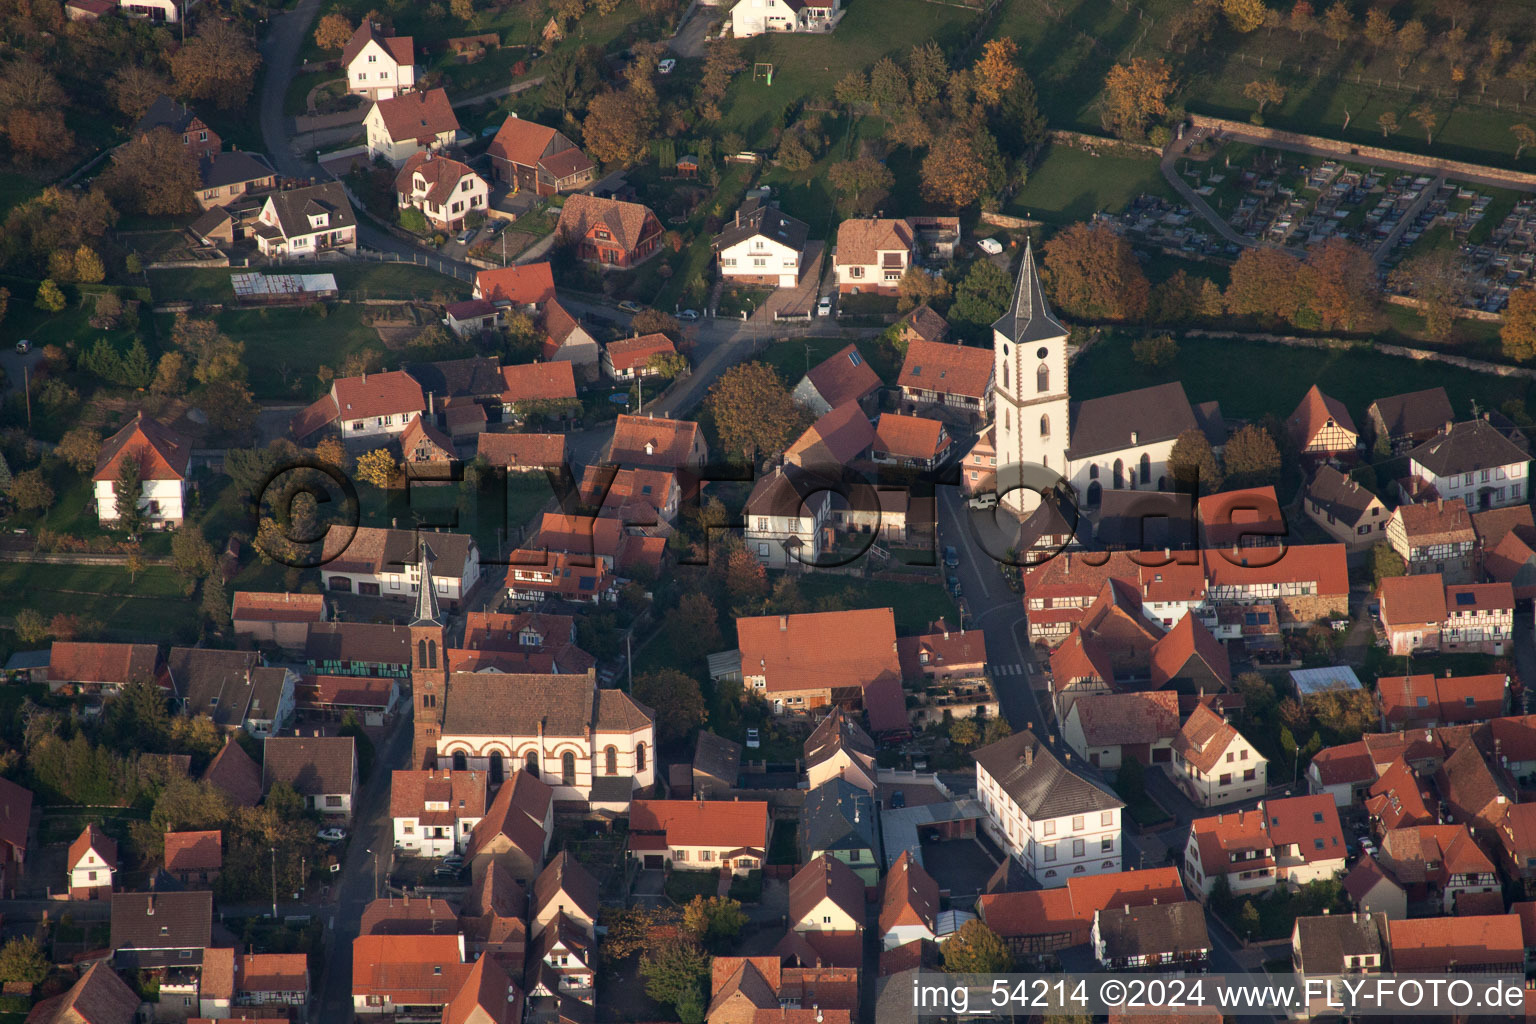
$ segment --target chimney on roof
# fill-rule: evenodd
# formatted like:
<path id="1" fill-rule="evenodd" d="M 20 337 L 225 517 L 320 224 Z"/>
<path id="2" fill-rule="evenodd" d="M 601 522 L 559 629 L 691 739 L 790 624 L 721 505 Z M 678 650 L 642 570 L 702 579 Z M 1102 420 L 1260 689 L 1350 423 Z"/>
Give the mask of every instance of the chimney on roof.
<path id="1" fill-rule="evenodd" d="M 1322 914 L 1327 917 L 1330 913 L 1330 908 L 1326 906 L 1322 908 Z"/>
<path id="2" fill-rule="evenodd" d="M 787 615 L 779 615 L 779 629 L 782 633 L 787 631 Z"/>
<path id="3" fill-rule="evenodd" d="M 428 409 L 429 415 L 435 415 L 435 392 L 429 391 L 427 397 L 428 397 L 429 407 Z"/>

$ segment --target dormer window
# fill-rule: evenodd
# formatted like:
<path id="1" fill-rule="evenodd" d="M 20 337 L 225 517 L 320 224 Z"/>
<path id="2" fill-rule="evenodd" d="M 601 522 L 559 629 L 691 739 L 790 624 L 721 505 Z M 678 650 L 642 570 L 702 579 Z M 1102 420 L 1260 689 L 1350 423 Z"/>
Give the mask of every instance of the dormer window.
<path id="1" fill-rule="evenodd" d="M 311 214 L 308 218 L 310 227 L 315 228 L 324 228 L 328 226 L 328 214 L 321 213 Z"/>

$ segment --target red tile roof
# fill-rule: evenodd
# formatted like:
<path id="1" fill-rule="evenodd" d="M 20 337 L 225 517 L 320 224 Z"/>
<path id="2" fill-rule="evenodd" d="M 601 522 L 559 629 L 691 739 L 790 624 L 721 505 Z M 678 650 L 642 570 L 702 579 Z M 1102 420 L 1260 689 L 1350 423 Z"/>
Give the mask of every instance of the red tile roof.
<path id="1" fill-rule="evenodd" d="M 1191 613 L 1184 615 L 1174 627 L 1154 644 L 1151 650 L 1151 680 L 1154 687 L 1166 686 L 1179 675 L 1190 659 L 1196 658 L 1209 667 L 1224 687 L 1231 684 L 1230 664 L 1226 648 Z"/>
<path id="2" fill-rule="evenodd" d="M 894 617 L 890 607 L 787 615 L 738 618 L 737 627 L 744 676 L 765 676 L 767 692 L 802 689 L 862 687 L 886 674 L 900 679 L 901 669 L 896 651 Z"/>
<path id="3" fill-rule="evenodd" d="M 648 237 L 660 233 L 660 223 L 646 205 L 577 193 L 568 196 L 561 210 L 556 230 L 559 237 L 580 239 L 586 237 L 598 226 L 606 227 L 615 242 L 627 252 L 632 252 Z"/>
<path id="4" fill-rule="evenodd" d="M 1211 772 L 1231 744 L 1242 738 L 1237 729 L 1204 704 L 1194 710 L 1173 740 L 1173 750 L 1185 760 L 1203 772 Z"/>
<path id="5" fill-rule="evenodd" d="M 1417 547 L 1448 543 L 1472 543 L 1476 537 L 1471 517 L 1462 498 L 1401 505 L 1394 513 L 1402 525 L 1411 547 Z"/>
<path id="6" fill-rule="evenodd" d="M 924 460 L 937 459 L 949 446 L 951 441 L 939 420 L 882 412 L 876 424 L 873 446 L 876 451 L 899 457 Z"/>
<path id="7" fill-rule="evenodd" d="M 380 30 L 369 21 L 364 20 L 356 30 L 344 49 L 340 61 L 343 67 L 348 66 L 370 41 L 376 41 L 401 65 L 414 64 L 413 37 L 407 36 L 402 37 L 384 36 Z"/>
<path id="8" fill-rule="evenodd" d="M 566 459 L 566 437 L 562 434 L 480 433 L 477 438 L 477 454 L 485 458 L 493 465 L 511 468 L 543 467 L 562 467 Z"/>
<path id="9" fill-rule="evenodd" d="M 1445 589 L 1440 574 L 1427 574 L 1384 578 L 1380 586 L 1380 618 L 1388 628 L 1443 623 L 1446 617 Z"/>
<path id="10" fill-rule="evenodd" d="M 390 139 L 396 142 L 417 141 L 425 144 L 440 134 L 457 131 L 460 126 L 445 90 L 439 88 L 399 94 L 390 99 L 377 101 L 376 105 Z"/>
<path id="11" fill-rule="evenodd" d="M 550 263 L 540 262 L 495 269 L 478 271 L 475 280 L 474 292 L 476 297 L 491 301 L 506 300 L 516 305 L 541 305 L 555 298 L 555 291 Z"/>
<path id="12" fill-rule="evenodd" d="M 141 480 L 184 480 L 187 474 L 191 448 L 190 441 L 155 420 L 145 418 L 142 411 L 124 427 L 102 443 L 98 453 L 96 470 L 93 479 L 97 481 L 116 481 L 122 461 L 128 458 L 138 459 Z"/>
<path id="13" fill-rule="evenodd" d="M 699 425 L 695 422 L 622 414 L 617 419 L 606 460 L 623 465 L 636 465 L 677 469 L 688 466 L 696 443 L 702 448 Z"/>
<path id="14" fill-rule="evenodd" d="M 607 344 L 605 350 L 616 371 L 643 370 L 652 356 L 659 354 L 675 354 L 676 350 L 671 340 L 664 334 L 654 333 L 634 337 L 618 339 Z"/>
<path id="15" fill-rule="evenodd" d="M 1536 596 L 1536 550 L 1516 533 L 1510 530 L 1490 551 L 1485 551 L 1483 558 L 1483 571 L 1491 579 L 1513 585 L 1516 598 L 1523 600 Z"/>
<path id="16" fill-rule="evenodd" d="M 1432 721 L 1442 724 L 1483 721 L 1497 717 L 1504 711 L 1508 677 L 1502 674 L 1455 677 L 1438 677 L 1432 674 L 1380 677 L 1378 683 L 1383 715 L 1389 724 Z"/>
<path id="17" fill-rule="evenodd" d="M 153 644 L 141 644 L 55 641 L 50 650 L 49 681 L 54 682 L 98 683 L 124 685 L 136 681 L 155 681 L 161 674 L 157 647 Z"/>
<path id="18" fill-rule="evenodd" d="M 545 401 L 576 400 L 576 391 L 572 363 L 564 361 L 510 365 L 500 369 L 506 387 L 499 398 L 505 404 L 532 401 Z"/>
<path id="19" fill-rule="evenodd" d="M 398 684 L 397 680 L 389 678 L 316 674 L 304 676 L 296 689 L 296 699 L 300 705 L 317 708 L 336 707 L 355 707 L 387 709 L 392 692 Z"/>
<path id="20" fill-rule="evenodd" d="M 837 235 L 836 266 L 877 264 L 881 252 L 910 251 L 916 242 L 911 223 L 903 219 L 850 218 L 841 222 Z"/>
<path id="21" fill-rule="evenodd" d="M 1186 901 L 1185 892 L 1176 868 L 1162 867 L 1101 875 L 1069 878 L 1065 888 L 1025 892 L 1012 892 L 982 895 L 977 902 L 978 913 L 989 928 L 1006 938 L 1070 933 L 1072 945 L 1087 942 L 1095 913 L 1112 907 L 1129 906 L 1137 907 Z"/>
<path id="22" fill-rule="evenodd" d="M 1337 859 L 1342 862 L 1346 855 L 1346 846 L 1334 798 L 1327 794 L 1314 794 L 1266 801 L 1259 806 L 1267 821 L 1267 825 L 1271 839 L 1277 847 L 1295 846 L 1300 856 L 1310 863 Z"/>
<path id="23" fill-rule="evenodd" d="M 1311 763 L 1320 783 L 1325 786 L 1362 783 L 1374 781 L 1377 776 L 1374 758 L 1365 743 L 1359 741 L 1323 749 L 1311 759 Z"/>
<path id="24" fill-rule="evenodd" d="M 1452 619 L 1462 613 L 1513 611 L 1515 598 L 1512 586 L 1508 581 L 1476 584 L 1453 584 L 1446 587 L 1445 600 L 1448 614 Z"/>
<path id="25" fill-rule="evenodd" d="M 809 370 L 807 376 L 817 392 L 830 408 L 835 408 L 847 402 L 857 402 L 881 387 L 881 380 L 855 345 L 850 344 Z"/>
<path id="26" fill-rule="evenodd" d="M 478 820 L 485 817 L 488 792 L 488 777 L 485 772 L 474 770 L 463 771 L 429 769 L 425 770 L 396 770 L 391 773 L 390 814 L 391 818 L 431 818 L 431 824 L 444 824 L 466 818 Z M 446 804 L 446 810 L 427 809 L 427 803 Z"/>
<path id="27" fill-rule="evenodd" d="M 806 863 L 791 879 L 789 886 L 789 918 L 792 924 L 802 922 L 826 898 L 858 922 L 864 921 L 865 884 L 853 870 L 838 858 L 823 854 Z"/>
<path id="28" fill-rule="evenodd" d="M 456 994 L 443 1011 L 442 1024 L 521 1024 L 523 1017 L 524 995 L 521 989 L 499 963 L 495 954 L 482 956 L 473 966 Z"/>
<path id="29" fill-rule="evenodd" d="M 236 991 L 248 993 L 305 991 L 308 987 L 308 968 L 306 954 L 285 954 L 265 953 L 241 955 L 237 960 L 236 977 Z"/>
<path id="30" fill-rule="evenodd" d="M 897 638 L 898 659 L 905 678 L 919 678 L 930 673 L 943 675 L 955 670 L 984 671 L 987 663 L 985 634 L 981 630 L 949 629 L 941 621 L 932 625 L 943 627 L 942 631 L 915 636 Z"/>
<path id="31" fill-rule="evenodd" d="M 982 400 L 994 374 L 992 349 L 914 339 L 909 344 L 897 382 L 899 386 L 962 396 Z"/>
<path id="32" fill-rule="evenodd" d="M 218 830 L 210 831 L 176 832 L 165 832 L 165 868 L 172 872 L 213 870 L 222 867 L 222 832 Z"/>
<path id="33" fill-rule="evenodd" d="M 462 963 L 462 937 L 458 935 L 363 935 L 352 941 L 352 991 L 354 998 L 376 996 L 388 998 L 396 1004 L 423 1006 L 448 1004 L 469 975 L 473 965 Z"/>
<path id="34" fill-rule="evenodd" d="M 1427 800 L 1428 794 L 1403 758 L 1398 757 L 1370 788 L 1365 805 L 1369 814 L 1380 822 L 1384 830 L 1432 824 L 1436 817 L 1429 811 Z"/>
<path id="35" fill-rule="evenodd" d="M 878 923 L 881 933 L 886 933 L 899 926 L 922 926 L 933 932 L 940 907 L 940 891 L 937 883 L 914 858 L 911 851 L 903 850 L 887 873 L 882 884 L 882 897 Z"/>
<path id="36" fill-rule="evenodd" d="M 388 415 L 407 415 L 426 411 L 426 400 L 419 383 L 405 371 L 391 371 L 382 373 L 367 374 L 357 377 L 338 378 L 333 381 L 333 392 L 340 419 L 349 420 Z"/>
<path id="37" fill-rule="evenodd" d="M 1075 712 L 1079 720 L 1086 744 L 1090 747 L 1148 744 L 1173 737 L 1179 730 L 1179 695 L 1171 689 L 1141 692 L 1084 694 L 1073 702 L 1069 717 Z"/>
<path id="38" fill-rule="evenodd" d="M 862 408 L 855 402 L 848 402 L 831 409 L 816 420 L 785 452 L 785 461 L 807 468 L 844 466 L 850 464 L 875 441 L 875 431 Z"/>
<path id="39" fill-rule="evenodd" d="M 512 115 L 507 118 L 496 134 L 487 150 L 489 157 L 505 159 L 513 163 L 529 167 L 538 167 L 544 160 L 544 155 L 556 137 L 564 137 L 555 129 Z"/>
<path id="40" fill-rule="evenodd" d="M 1231 854 L 1253 852 L 1256 856 L 1242 860 L 1243 870 L 1273 866 L 1273 844 L 1267 831 L 1265 818 L 1257 811 L 1240 810 L 1234 813 L 1226 813 L 1194 820 L 1191 824 L 1191 835 L 1199 852 L 1201 863 L 1207 876 L 1213 877 L 1225 874 L 1233 869 Z"/>
<path id="41" fill-rule="evenodd" d="M 1349 587 L 1345 545 L 1336 543 L 1269 548 L 1244 549 L 1238 553 L 1222 550 L 1207 550 L 1202 553 L 1207 579 L 1212 587 L 1232 586 L 1236 587 L 1275 583 L 1314 583 L 1319 595 L 1340 596 L 1347 595 Z"/>
<path id="42" fill-rule="evenodd" d="M 294 415 L 290 421 L 289 430 L 295 438 L 302 440 L 339 418 L 336 399 L 331 394 L 326 394 Z"/>
<path id="43" fill-rule="evenodd" d="M 286 622 L 319 622 L 324 620 L 325 604 L 323 595 L 315 594 L 272 592 L 250 592 L 240 591 L 233 594 L 232 609 L 232 620 L 237 621 Z"/>
<path id="44" fill-rule="evenodd" d="M 1453 969 L 1465 971 L 1478 967 L 1510 967 L 1518 974 L 1524 967 L 1524 949 L 1520 918 L 1510 915 L 1492 915 L 1476 917 L 1439 917 L 1389 921 L 1389 933 L 1394 969 L 1403 972 L 1442 972 Z"/>
<path id="45" fill-rule="evenodd" d="M 423 200 L 436 206 L 442 206 L 451 197 L 461 180 L 478 176 L 468 165 L 426 150 L 414 153 L 405 161 L 395 179 L 395 190 L 406 202 L 415 190 L 414 176 L 419 172 L 426 186 Z"/>
<path id="46" fill-rule="evenodd" d="M 73 869 L 89 851 L 93 851 L 107 864 L 115 867 L 117 863 L 117 842 L 107 836 L 94 822 L 88 824 L 77 839 L 70 845 L 66 863 L 68 868 Z"/>
<path id="47" fill-rule="evenodd" d="M 1204 543 L 1211 547 L 1222 547 L 1241 543 L 1243 536 L 1286 536 L 1287 529 L 1274 486 L 1267 486 L 1226 491 L 1201 497 L 1197 505 L 1199 521 L 1204 532 Z"/>
<path id="48" fill-rule="evenodd" d="M 630 833 L 660 832 L 666 835 L 667 842 L 674 847 L 707 847 L 766 851 L 768 828 L 768 803 L 760 801 L 634 800 L 630 806 Z"/>
<path id="49" fill-rule="evenodd" d="M 1342 402 L 1326 395 L 1314 384 L 1303 398 L 1287 422 L 1288 427 L 1299 448 L 1304 450 L 1330 421 L 1352 434 L 1358 434 L 1358 430 Z"/>

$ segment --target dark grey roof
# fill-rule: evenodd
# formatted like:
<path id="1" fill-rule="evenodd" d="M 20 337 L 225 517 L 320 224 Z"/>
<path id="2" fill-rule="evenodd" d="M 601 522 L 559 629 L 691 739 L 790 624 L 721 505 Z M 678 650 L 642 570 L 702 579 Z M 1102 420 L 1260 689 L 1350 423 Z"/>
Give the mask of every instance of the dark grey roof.
<path id="1" fill-rule="evenodd" d="M 876 758 L 876 748 L 873 740 L 863 728 L 839 706 L 820 723 L 804 743 L 806 766 L 816 766 L 844 749 L 869 759 Z"/>
<path id="2" fill-rule="evenodd" d="M 196 112 L 186 105 L 179 103 L 169 96 L 161 95 L 150 106 L 143 117 L 135 125 L 133 131 L 135 135 L 144 134 L 156 128 L 165 128 L 175 133 L 182 133 L 196 117 Z"/>
<path id="3" fill-rule="evenodd" d="M 185 712 L 190 715 L 208 715 L 219 727 L 238 727 L 243 720 L 252 695 L 252 670 L 260 665 L 260 656 L 254 652 L 189 648 L 171 648 L 167 662 L 177 694 L 183 699 Z"/>
<path id="4" fill-rule="evenodd" d="M 321 671 L 326 661 L 360 662 L 387 665 L 410 665 L 410 628 L 386 624 L 355 622 L 310 623 L 304 657 Z"/>
<path id="5" fill-rule="evenodd" d="M 1296 937 L 1302 972 L 1316 974 L 1342 973 L 1345 956 L 1379 955 L 1383 953 L 1383 933 L 1387 919 L 1384 913 L 1371 914 L 1361 913 L 1300 917 L 1296 919 Z"/>
<path id="6" fill-rule="evenodd" d="M 872 795 L 838 776 L 809 791 L 803 808 L 799 828 L 799 845 L 805 861 L 821 851 L 863 849 L 876 850 L 875 807 Z"/>
<path id="7" fill-rule="evenodd" d="M 1032 821 L 1124 807 L 1122 800 L 1070 770 L 1027 729 L 977 750 L 972 756 Z"/>
<path id="8" fill-rule="evenodd" d="M 207 891 L 186 892 L 113 893 L 111 905 L 110 940 L 115 966 L 130 969 L 161 966 L 195 967 L 201 964 L 203 952 L 211 943 L 212 893 Z M 193 951 L 189 957 L 180 957 L 181 950 Z"/>
<path id="9" fill-rule="evenodd" d="M 735 219 L 714 239 L 717 250 L 725 248 L 757 235 L 785 244 L 798 251 L 803 250 L 808 230 L 807 224 L 785 214 L 775 206 L 761 204 L 755 197 L 744 202 Z"/>
<path id="10" fill-rule="evenodd" d="M 415 603 L 415 610 L 411 626 L 434 625 L 442 625 L 442 620 L 437 591 L 433 578 L 432 571 L 435 554 L 424 538 L 419 541 L 418 564 L 420 568 L 420 580 Z"/>
<path id="11" fill-rule="evenodd" d="M 190 224 L 188 229 L 199 238 L 205 240 L 214 232 L 233 219 L 229 209 L 224 206 L 214 206 L 206 211 Z"/>
<path id="12" fill-rule="evenodd" d="M 1376 499 L 1376 495 L 1349 476 L 1329 465 L 1322 465 L 1306 487 L 1306 498 L 1322 506 L 1323 510 L 1348 525 L 1355 525 Z"/>
<path id="13" fill-rule="evenodd" d="M 202 188 L 218 188 L 234 183 L 248 182 L 275 175 L 274 170 L 262 154 L 243 151 L 232 151 L 206 155 L 200 160 L 199 170 Z"/>
<path id="14" fill-rule="evenodd" d="M 1192 405 L 1192 410 L 1199 428 L 1213 447 L 1220 447 L 1226 443 L 1228 432 L 1218 401 L 1212 400 Z"/>
<path id="15" fill-rule="evenodd" d="M 1096 920 L 1106 959 L 1209 951 L 1210 943 L 1202 905 L 1197 902 L 1189 901 L 1137 907 L 1116 907 L 1097 912 Z"/>
<path id="16" fill-rule="evenodd" d="M 273 194 L 268 197 L 272 203 L 284 236 L 290 238 L 323 230 L 332 231 L 356 224 L 356 218 L 341 182 L 327 182 Z M 325 229 L 311 228 L 308 218 L 311 214 L 326 213 L 331 216 Z"/>
<path id="17" fill-rule="evenodd" d="M 1444 387 L 1437 387 L 1421 391 L 1385 397 L 1374 401 L 1367 411 L 1375 418 L 1379 417 L 1389 437 L 1401 437 L 1440 429 L 1454 418 L 1452 406 Z"/>
<path id="18" fill-rule="evenodd" d="M 749 495 L 745 506 L 748 514 L 779 517 L 797 518 L 806 516 L 833 497 L 838 483 L 832 476 L 809 471 L 793 463 L 775 468 L 771 474 L 760 478 Z"/>
<path id="19" fill-rule="evenodd" d="M 993 325 L 994 332 L 1017 344 L 1065 336 L 1069 333 L 1052 314 L 1036 269 L 1031 243 L 1027 241 L 1012 302 L 1008 310 Z"/>
<path id="20" fill-rule="evenodd" d="M 1102 491 L 1096 539 L 1100 545 L 1112 550 L 1138 550 L 1187 549 L 1199 546 L 1194 499 L 1193 495 L 1176 492 L 1106 489 Z"/>
<path id="21" fill-rule="evenodd" d="M 1060 500 L 1054 491 L 1043 496 L 1038 506 L 1020 525 L 1018 537 L 1014 545 L 1015 551 L 1024 552 L 1035 546 L 1044 537 L 1075 536 L 1079 526 L 1087 533 L 1088 527 L 1086 522 L 1069 522 L 1061 507 Z M 1073 508 L 1073 519 L 1077 520 L 1077 510 Z"/>
<path id="22" fill-rule="evenodd" d="M 710 778 L 720 780 L 733 787 L 738 781 L 743 750 L 741 745 L 705 730 L 697 735 L 692 767 L 694 774 L 702 774 Z"/>
<path id="23" fill-rule="evenodd" d="M 634 794 L 634 778 L 630 776 L 594 776 L 591 787 L 591 803 L 610 803 L 627 802 Z"/>
<path id="24" fill-rule="evenodd" d="M 1071 408 L 1070 445 L 1067 456 L 1074 460 L 1175 439 L 1186 430 L 1200 429 L 1180 381 L 1164 384 L 1075 403 Z"/>
<path id="25" fill-rule="evenodd" d="M 312 797 L 353 793 L 357 780 L 357 769 L 355 739 L 350 736 L 313 736 L 269 737 L 263 743 L 263 789 L 268 790 L 273 783 L 286 782 L 301 796 Z"/>
<path id="26" fill-rule="evenodd" d="M 1478 470 L 1524 463 L 1529 460 L 1529 455 L 1505 437 L 1492 425 L 1481 419 L 1453 424 L 1451 429 L 1434 437 L 1410 451 L 1410 458 L 1439 478 Z"/>
<path id="27" fill-rule="evenodd" d="M 500 395 L 506 388 L 506 383 L 500 372 L 498 361 L 495 357 L 470 357 L 461 359 L 406 365 L 405 371 L 420 384 L 423 392 L 443 397 L 482 397 Z"/>

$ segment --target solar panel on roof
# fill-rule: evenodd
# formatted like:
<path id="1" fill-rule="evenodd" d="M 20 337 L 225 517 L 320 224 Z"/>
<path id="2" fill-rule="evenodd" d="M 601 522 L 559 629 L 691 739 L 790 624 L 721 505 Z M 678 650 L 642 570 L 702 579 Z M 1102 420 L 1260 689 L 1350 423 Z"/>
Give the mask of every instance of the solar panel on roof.
<path id="1" fill-rule="evenodd" d="M 1475 595 L 1469 592 L 1460 592 L 1456 594 L 1456 605 L 1470 605 L 1475 603 Z"/>

